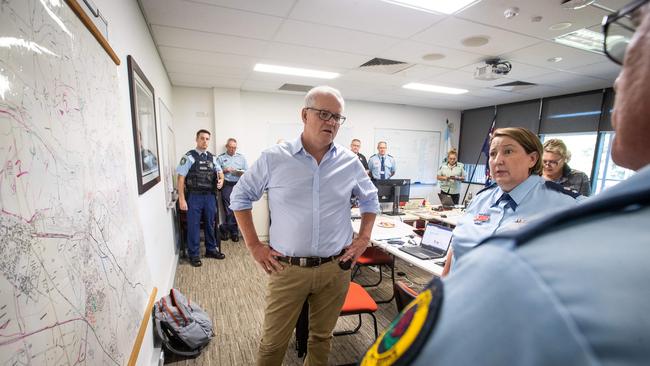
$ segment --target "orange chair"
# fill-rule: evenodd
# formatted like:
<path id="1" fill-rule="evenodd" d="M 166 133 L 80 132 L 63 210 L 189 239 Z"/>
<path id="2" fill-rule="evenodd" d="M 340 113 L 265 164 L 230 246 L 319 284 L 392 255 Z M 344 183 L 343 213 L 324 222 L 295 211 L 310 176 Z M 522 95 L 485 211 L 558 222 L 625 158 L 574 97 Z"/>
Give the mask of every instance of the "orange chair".
<path id="1" fill-rule="evenodd" d="M 400 312 L 411 302 L 417 297 L 418 293 L 414 290 L 408 286 L 402 281 L 398 281 L 394 283 L 394 291 L 397 311 Z"/>
<path id="2" fill-rule="evenodd" d="M 394 260 L 394 257 L 379 248 L 375 246 L 369 246 L 358 259 L 352 275 L 353 280 L 363 266 L 377 266 L 379 270 L 379 280 L 373 284 L 361 285 L 364 287 L 375 287 L 380 285 L 383 279 L 382 266 L 390 267 L 391 273 L 391 279 L 393 287 L 395 283 Z M 377 303 L 386 303 L 391 302 L 395 295 L 394 290 L 393 293 L 389 299 L 383 300 L 376 300 Z"/>
<path id="3" fill-rule="evenodd" d="M 372 316 L 373 320 L 375 340 L 378 336 L 377 321 L 374 314 L 378 308 L 377 304 L 362 286 L 356 283 L 351 282 L 344 304 L 340 313 L 340 316 L 358 315 L 359 321 L 355 329 L 336 332 L 334 332 L 334 336 L 349 335 L 358 332 L 362 324 L 361 314 L 368 314 Z"/>

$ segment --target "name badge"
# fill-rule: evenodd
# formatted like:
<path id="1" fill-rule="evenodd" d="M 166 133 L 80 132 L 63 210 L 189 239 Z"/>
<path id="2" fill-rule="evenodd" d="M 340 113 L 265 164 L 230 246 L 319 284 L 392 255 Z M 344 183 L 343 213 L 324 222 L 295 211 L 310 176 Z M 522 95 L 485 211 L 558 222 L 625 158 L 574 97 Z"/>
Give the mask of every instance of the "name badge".
<path id="1" fill-rule="evenodd" d="M 489 222 L 490 218 L 490 214 L 484 213 L 478 213 L 474 218 L 474 223 L 478 225 L 488 222 Z"/>

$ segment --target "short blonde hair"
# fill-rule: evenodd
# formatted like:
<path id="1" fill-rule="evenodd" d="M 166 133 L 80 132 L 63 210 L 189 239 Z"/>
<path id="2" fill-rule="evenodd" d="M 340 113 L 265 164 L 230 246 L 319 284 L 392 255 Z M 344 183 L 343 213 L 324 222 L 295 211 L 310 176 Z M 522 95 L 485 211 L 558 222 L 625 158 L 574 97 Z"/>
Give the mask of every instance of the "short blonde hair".
<path id="1" fill-rule="evenodd" d="M 571 154 L 562 140 L 558 139 L 550 139 L 545 141 L 543 147 L 544 152 L 549 152 L 554 153 L 561 156 L 568 164 L 571 158 Z"/>
<path id="2" fill-rule="evenodd" d="M 458 156 L 458 154 L 456 148 L 453 148 L 448 151 L 447 156 L 452 155 Z"/>
<path id="3" fill-rule="evenodd" d="M 492 140 L 497 137 L 510 137 L 523 147 L 526 153 L 529 154 L 535 152 L 537 153 L 537 160 L 534 166 L 529 169 L 529 175 L 536 175 L 541 176 L 543 171 L 542 158 L 543 147 L 537 135 L 527 129 L 518 127 L 512 127 L 508 128 L 500 128 L 495 130 L 491 138 L 490 143 L 491 145 Z"/>

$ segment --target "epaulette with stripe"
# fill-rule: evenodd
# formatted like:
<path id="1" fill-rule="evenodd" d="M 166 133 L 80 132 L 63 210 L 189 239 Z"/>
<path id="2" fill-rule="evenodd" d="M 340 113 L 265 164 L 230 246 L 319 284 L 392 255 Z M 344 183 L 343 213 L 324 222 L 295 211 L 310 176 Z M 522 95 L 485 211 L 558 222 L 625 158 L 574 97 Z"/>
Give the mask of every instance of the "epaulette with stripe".
<path id="1" fill-rule="evenodd" d="M 580 194 L 580 193 L 574 191 L 555 182 L 549 181 L 545 181 L 545 186 L 550 189 L 571 196 L 572 198 L 576 198 L 581 195 Z"/>
<path id="2" fill-rule="evenodd" d="M 489 190 L 495 188 L 497 185 L 497 183 L 495 182 L 491 184 L 490 185 L 485 187 L 477 192 L 476 195 L 477 195 L 487 190 Z"/>

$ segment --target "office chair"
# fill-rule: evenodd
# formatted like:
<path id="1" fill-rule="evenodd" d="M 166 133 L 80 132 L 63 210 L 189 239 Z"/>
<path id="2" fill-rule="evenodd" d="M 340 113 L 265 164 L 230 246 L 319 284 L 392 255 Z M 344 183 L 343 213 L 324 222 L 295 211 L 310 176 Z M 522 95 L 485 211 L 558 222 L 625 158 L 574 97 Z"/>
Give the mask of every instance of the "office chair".
<path id="1" fill-rule="evenodd" d="M 355 329 L 334 332 L 334 336 L 348 335 L 357 333 L 361 327 L 362 323 L 361 314 L 368 314 L 372 316 L 373 320 L 375 340 L 378 336 L 377 321 L 374 314 L 378 308 L 377 304 L 362 286 L 351 281 L 344 304 L 340 313 L 340 316 L 358 315 L 358 324 Z"/>
<path id="2" fill-rule="evenodd" d="M 352 274 L 352 280 L 360 271 L 361 267 L 366 266 L 377 266 L 379 270 L 379 279 L 376 283 L 361 285 L 364 287 L 376 287 L 380 285 L 383 279 L 382 266 L 390 267 L 392 284 L 394 287 L 395 281 L 394 258 L 395 257 L 375 246 L 369 246 L 358 259 Z M 391 302 L 395 295 L 394 290 L 392 296 L 385 300 L 376 300 L 377 303 L 387 303 Z"/>
<path id="3" fill-rule="evenodd" d="M 394 283 L 394 292 L 397 311 L 400 312 L 411 302 L 417 297 L 418 293 L 414 290 L 408 286 L 402 281 L 398 281 Z"/>

